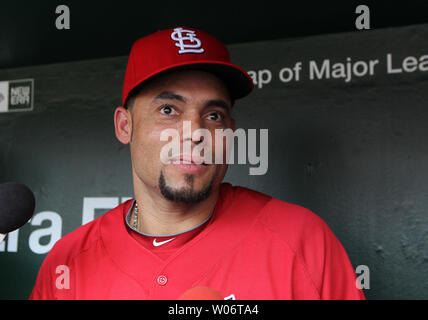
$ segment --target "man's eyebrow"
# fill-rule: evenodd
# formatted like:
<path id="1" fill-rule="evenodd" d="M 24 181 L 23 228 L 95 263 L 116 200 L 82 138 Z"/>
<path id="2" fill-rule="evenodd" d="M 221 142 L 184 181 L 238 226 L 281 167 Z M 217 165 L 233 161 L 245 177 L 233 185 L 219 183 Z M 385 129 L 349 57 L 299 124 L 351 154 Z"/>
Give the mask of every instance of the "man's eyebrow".
<path id="1" fill-rule="evenodd" d="M 186 103 L 187 99 L 184 97 L 178 94 L 169 91 L 165 91 L 157 95 L 153 100 L 153 101 L 162 100 L 177 100 L 181 102 Z M 220 99 L 210 99 L 203 104 L 205 108 L 214 106 L 222 108 L 226 110 L 226 111 L 230 111 L 231 107 L 231 105 L 224 100 Z"/>
<path id="2" fill-rule="evenodd" d="M 186 102 L 187 100 L 182 96 L 169 91 L 164 91 L 154 98 L 153 101 L 160 100 L 177 100 L 181 102 Z"/>

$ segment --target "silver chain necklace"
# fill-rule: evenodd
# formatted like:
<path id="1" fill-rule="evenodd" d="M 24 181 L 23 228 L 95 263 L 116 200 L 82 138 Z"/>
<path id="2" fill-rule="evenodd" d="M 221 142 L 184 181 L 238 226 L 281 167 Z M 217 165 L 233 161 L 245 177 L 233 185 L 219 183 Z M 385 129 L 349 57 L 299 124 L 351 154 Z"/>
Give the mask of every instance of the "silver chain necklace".
<path id="1" fill-rule="evenodd" d="M 136 231 L 137 230 L 138 220 L 138 204 L 136 201 L 135 207 L 133 221 L 133 227 Z"/>
<path id="2" fill-rule="evenodd" d="M 134 229 L 134 230 L 138 231 L 137 227 L 138 225 L 138 204 L 136 201 L 135 204 L 134 215 L 132 225 Z M 191 230 L 198 227 L 203 224 L 210 219 L 213 213 L 211 213 L 209 217 L 199 225 L 198 226 L 191 229 L 189 230 Z M 189 231 L 188 229 L 187 231 L 181 232 L 179 234 Z"/>

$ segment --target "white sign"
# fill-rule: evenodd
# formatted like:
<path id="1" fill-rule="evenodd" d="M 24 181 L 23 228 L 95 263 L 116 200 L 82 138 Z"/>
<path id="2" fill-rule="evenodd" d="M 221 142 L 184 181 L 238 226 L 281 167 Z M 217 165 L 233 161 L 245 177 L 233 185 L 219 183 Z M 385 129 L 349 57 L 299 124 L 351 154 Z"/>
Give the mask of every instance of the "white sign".
<path id="1" fill-rule="evenodd" d="M 21 79 L 23 80 L 1 81 L 0 84 L 0 112 L 4 113 L 5 112 L 28 111 L 33 110 L 34 84 L 34 79 Z"/>

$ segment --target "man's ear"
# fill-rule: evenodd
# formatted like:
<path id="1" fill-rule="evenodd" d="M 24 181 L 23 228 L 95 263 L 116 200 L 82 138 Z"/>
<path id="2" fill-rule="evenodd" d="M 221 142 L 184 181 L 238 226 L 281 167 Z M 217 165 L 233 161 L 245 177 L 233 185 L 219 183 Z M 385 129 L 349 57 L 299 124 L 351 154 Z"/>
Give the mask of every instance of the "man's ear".
<path id="1" fill-rule="evenodd" d="M 115 132 L 117 138 L 120 142 L 124 144 L 128 144 L 131 140 L 132 132 L 132 115 L 130 111 L 121 106 L 117 107 L 114 114 L 114 118 Z"/>

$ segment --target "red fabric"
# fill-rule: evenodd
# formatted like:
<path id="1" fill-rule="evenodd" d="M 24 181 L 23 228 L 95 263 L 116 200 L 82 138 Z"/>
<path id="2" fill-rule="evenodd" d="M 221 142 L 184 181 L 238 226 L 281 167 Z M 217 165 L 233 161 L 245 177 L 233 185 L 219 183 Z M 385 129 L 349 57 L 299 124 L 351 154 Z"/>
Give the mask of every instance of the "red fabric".
<path id="1" fill-rule="evenodd" d="M 160 237 L 156 237 L 143 235 L 131 230 L 128 226 L 127 230 L 130 235 L 140 244 L 158 256 L 160 259 L 165 260 L 182 246 L 195 237 L 205 228 L 208 222 L 205 223 L 189 231 L 174 236 Z M 170 241 L 159 246 L 154 245 L 154 240 L 160 243 L 164 242 L 169 240 Z"/>
<path id="2" fill-rule="evenodd" d="M 190 66 L 194 68 L 213 72 L 221 76 L 230 86 L 231 93 L 234 98 L 240 98 L 250 93 L 254 87 L 251 77 L 241 68 L 231 63 L 230 54 L 226 46 L 216 38 L 209 34 L 197 29 L 184 27 L 179 27 L 184 31 L 179 34 L 184 37 L 178 41 L 173 37 L 177 28 L 172 28 L 158 31 L 135 41 L 131 49 L 125 74 L 122 93 L 122 104 L 124 105 L 131 91 L 140 84 L 149 79 L 168 70 L 179 69 Z M 197 46 L 195 53 L 180 53 L 180 44 L 187 45 L 191 47 Z M 194 41 L 190 40 L 187 31 L 193 32 Z"/>
<path id="3" fill-rule="evenodd" d="M 345 250 L 327 225 L 314 213 L 298 205 L 284 202 L 245 188 L 222 184 L 219 198 L 212 217 L 198 234 L 179 248 L 164 260 L 133 238 L 127 231 L 125 216 L 132 204 L 130 200 L 60 239 L 44 260 L 30 299 L 176 299 L 184 292 L 192 287 L 205 286 L 215 289 L 225 297 L 232 295 L 237 299 L 365 299 L 362 291 L 356 288 L 355 281 L 356 277 Z M 70 288 L 58 289 L 56 285 L 59 275 L 56 268 L 62 264 L 70 269 Z"/>

